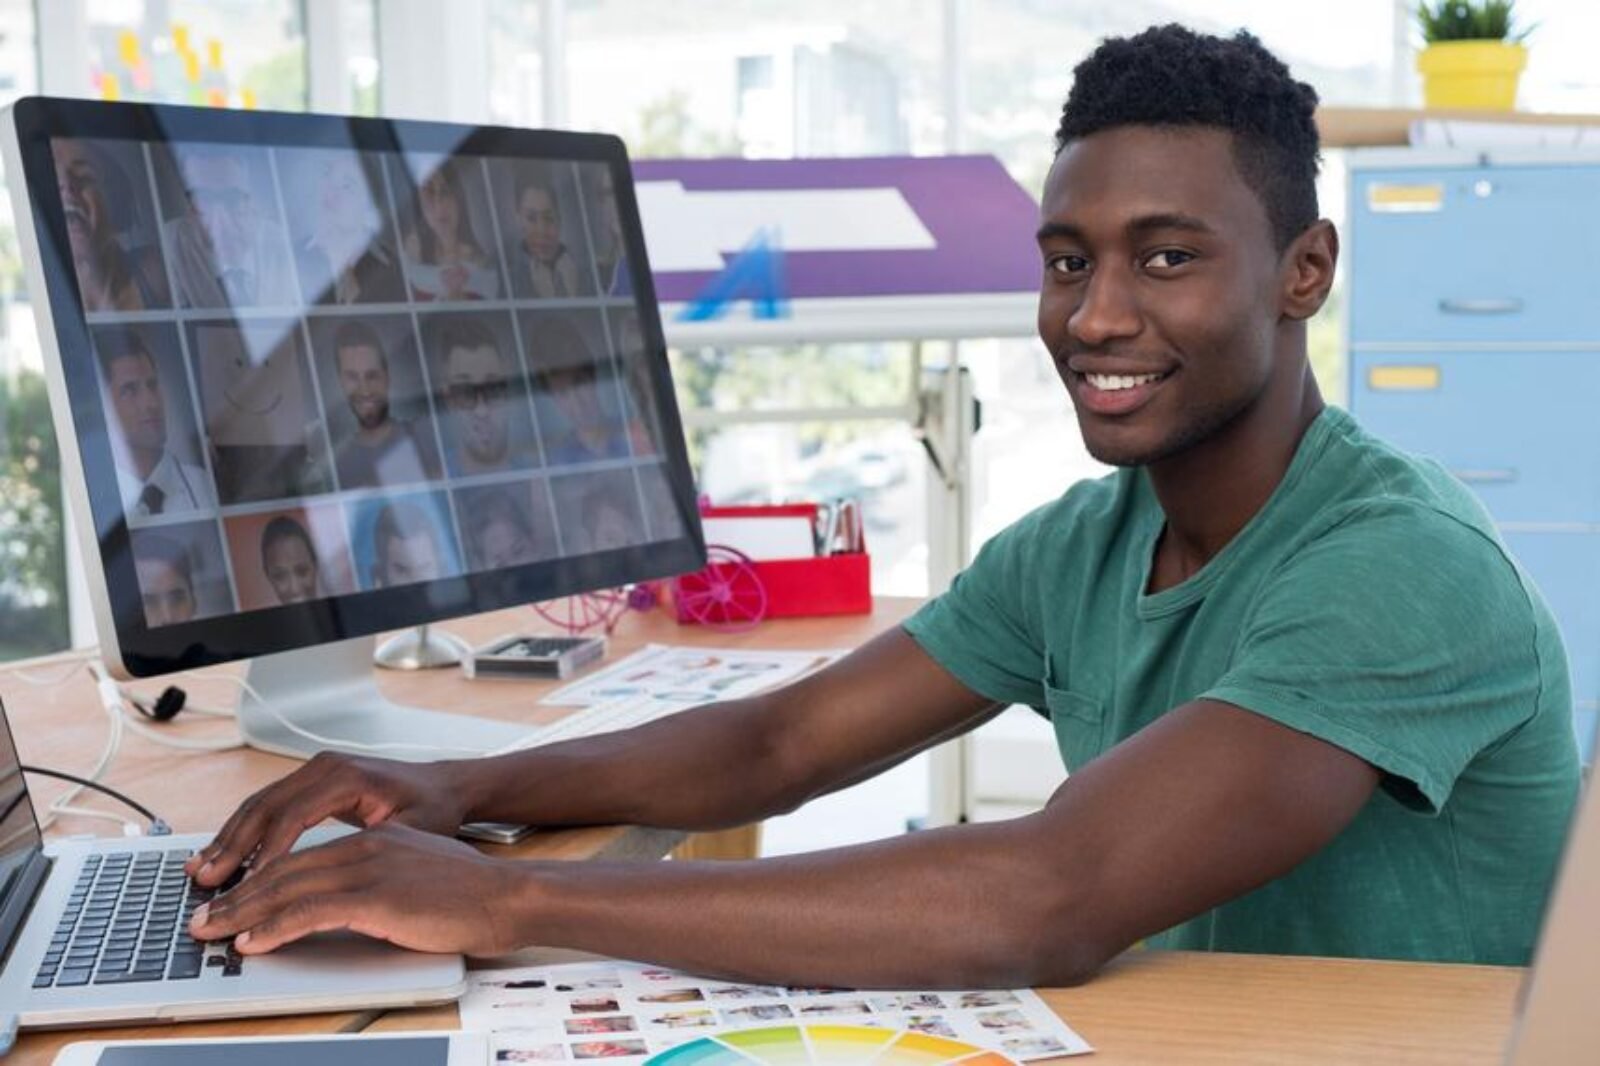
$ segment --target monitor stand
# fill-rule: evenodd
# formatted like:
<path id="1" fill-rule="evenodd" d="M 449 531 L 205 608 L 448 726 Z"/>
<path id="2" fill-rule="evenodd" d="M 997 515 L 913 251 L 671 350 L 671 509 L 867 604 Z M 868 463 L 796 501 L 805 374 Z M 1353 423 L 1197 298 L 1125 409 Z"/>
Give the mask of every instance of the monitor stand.
<path id="1" fill-rule="evenodd" d="M 433 630 L 426 623 L 389 638 L 376 648 L 373 660 L 380 667 L 401 670 L 419 670 L 458 665 L 471 654 L 471 647 L 460 638 L 445 631 Z"/>
<path id="2" fill-rule="evenodd" d="M 242 692 L 237 721 L 246 743 L 257 749 L 304 759 L 325 750 L 414 761 L 472 757 L 505 748 L 528 736 L 538 727 L 394 704 L 380 694 L 373 675 L 375 638 L 363 637 L 256 658 L 247 665 L 246 680 L 260 700 L 248 690 Z"/>

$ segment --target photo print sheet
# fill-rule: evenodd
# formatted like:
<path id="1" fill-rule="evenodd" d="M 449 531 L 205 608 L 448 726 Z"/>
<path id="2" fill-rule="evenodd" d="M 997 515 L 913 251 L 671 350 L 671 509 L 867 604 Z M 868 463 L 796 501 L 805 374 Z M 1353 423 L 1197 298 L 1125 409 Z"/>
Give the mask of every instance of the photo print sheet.
<path id="1" fill-rule="evenodd" d="M 541 699 L 542 704 L 556 706 L 585 706 L 627 700 L 651 700 L 685 707 L 723 700 L 741 698 L 788 683 L 840 657 L 843 651 L 788 651 L 746 650 L 650 644 L 611 666 L 551 692 Z"/>
<path id="2" fill-rule="evenodd" d="M 674 970 L 618 961 L 596 962 L 469 972 L 467 992 L 459 1004 L 462 1029 L 493 1033 L 496 1062 L 580 1062 L 591 1059 L 612 1059 L 624 1066 L 692 1040 L 735 1030 L 786 1025 L 856 1025 L 914 1032 L 965 1042 L 1023 1062 L 1086 1053 L 1093 1049 L 1030 990 L 918 991 L 872 991 L 756 985 L 700 978 Z"/>

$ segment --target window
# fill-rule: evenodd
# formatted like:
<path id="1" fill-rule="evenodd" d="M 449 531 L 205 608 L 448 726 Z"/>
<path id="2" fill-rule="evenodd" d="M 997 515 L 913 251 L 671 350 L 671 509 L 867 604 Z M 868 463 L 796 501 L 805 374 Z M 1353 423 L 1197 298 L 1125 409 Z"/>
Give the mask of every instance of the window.
<path id="1" fill-rule="evenodd" d="M 62 649 L 68 642 L 63 519 L 57 452 L 39 356 L 36 330 L 26 291 L 10 198 L 0 201 L 0 661 Z M 33 6 L 28 0 L 0 0 L 0 105 L 37 88 L 37 55 Z"/>
<path id="2" fill-rule="evenodd" d="M 540 47 L 540 5 L 526 0 L 490 0 L 488 12 L 490 30 L 489 47 L 489 114 L 493 122 L 519 126 L 539 126 L 547 124 L 542 82 L 543 72 Z"/>
<path id="3" fill-rule="evenodd" d="M 351 113 L 364 116 L 377 116 L 379 112 L 379 64 L 377 56 L 377 18 L 375 10 L 376 0 L 345 0 L 340 5 L 345 64 L 349 81 L 349 96 Z"/>
<path id="4" fill-rule="evenodd" d="M 937 4 L 892 0 L 869 5 L 828 0 L 799 5 L 771 0 L 664 5 L 633 0 L 593 0 L 569 5 L 567 53 L 571 125 L 621 133 L 636 156 L 735 155 L 751 157 L 925 153 L 942 149 L 944 128 L 939 87 L 941 23 Z"/>
<path id="5" fill-rule="evenodd" d="M 1593 43 L 1600 35 L 1600 7 L 1566 0 L 1519 0 L 1516 7 L 1518 26 L 1533 28 L 1527 40 L 1529 60 L 1519 91 L 1519 107 L 1535 111 L 1593 113 L 1600 110 L 1600 72 L 1593 60 Z"/>
<path id="6" fill-rule="evenodd" d="M 869 15 L 861 5 L 830 0 L 807 4 L 718 2 L 674 7 L 629 0 L 593 0 L 568 6 L 569 125 L 620 133 L 636 157 L 735 156 L 766 158 L 930 153 L 943 151 L 945 133 L 940 86 L 941 7 L 901 0 L 872 5 Z M 910 347 L 901 343 L 676 352 L 674 366 L 701 489 L 717 502 L 858 496 L 863 501 L 878 593 L 927 591 L 926 497 L 921 452 L 903 420 L 794 423 L 778 411 L 904 404 L 909 387 Z M 723 425 L 718 414 L 772 410 L 776 417 L 761 424 Z"/>
<path id="7" fill-rule="evenodd" d="M 89 0 L 87 8 L 90 72 L 95 96 L 111 99 L 304 111 L 307 101 L 305 43 L 300 4 L 291 0 L 208 2 L 176 0 L 160 3 L 137 0 Z"/>

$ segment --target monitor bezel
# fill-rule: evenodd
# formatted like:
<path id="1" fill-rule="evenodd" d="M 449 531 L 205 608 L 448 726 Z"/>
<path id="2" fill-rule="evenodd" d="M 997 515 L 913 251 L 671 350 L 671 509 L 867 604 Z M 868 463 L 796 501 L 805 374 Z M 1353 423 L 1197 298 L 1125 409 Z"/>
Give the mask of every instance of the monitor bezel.
<path id="1" fill-rule="evenodd" d="M 58 375 L 52 398 L 66 397 L 70 410 L 54 412 L 58 436 L 71 434 L 73 446 L 60 448 L 69 498 L 86 504 L 89 514 L 78 513 L 89 583 L 105 657 L 120 674 L 141 677 L 270 654 L 693 571 L 705 566 L 706 556 L 680 416 L 667 367 L 666 349 L 625 144 L 613 135 L 303 113 L 222 110 L 150 104 L 112 103 L 35 96 L 19 99 L 11 108 L 11 125 L 27 194 L 30 225 L 18 226 L 25 254 L 34 253 L 42 270 L 48 315 L 39 315 L 47 372 Z M 62 352 L 90 352 L 90 332 L 75 272 L 67 255 L 66 223 L 55 176 L 51 142 L 56 138 L 186 142 L 557 160 L 608 165 L 620 213 L 631 285 L 661 423 L 666 479 L 685 531 L 681 538 L 388 589 L 361 591 L 316 601 L 210 617 L 159 627 L 146 626 L 120 495 L 113 476 L 92 479 L 87 464 L 113 471 L 94 357 L 65 360 Z"/>

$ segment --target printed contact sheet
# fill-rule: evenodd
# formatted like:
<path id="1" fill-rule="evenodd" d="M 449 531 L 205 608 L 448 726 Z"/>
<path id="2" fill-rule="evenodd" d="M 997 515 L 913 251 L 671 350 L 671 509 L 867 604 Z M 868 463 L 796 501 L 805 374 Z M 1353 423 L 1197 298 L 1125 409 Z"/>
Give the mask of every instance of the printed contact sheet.
<path id="1" fill-rule="evenodd" d="M 857 1062 L 885 1066 L 932 1066 L 989 1052 L 988 1059 L 972 1059 L 973 1066 L 997 1066 L 1006 1059 L 1024 1061 L 1086 1053 L 1092 1048 L 1029 990 L 879 991 L 775 986 L 704 979 L 675 970 L 624 962 L 602 962 L 471 972 L 460 1009 L 463 1028 L 493 1032 L 497 1062 L 579 1062 L 592 1059 L 625 1060 L 628 1066 L 676 1049 L 680 1053 L 660 1059 L 662 1066 L 849 1066 Z M 875 1033 L 884 1033 L 883 1047 L 871 1047 Z M 890 1040 L 901 1031 L 917 1039 Z M 766 1031 L 759 1040 L 748 1031 Z M 970 1049 L 956 1055 L 955 1044 Z"/>

